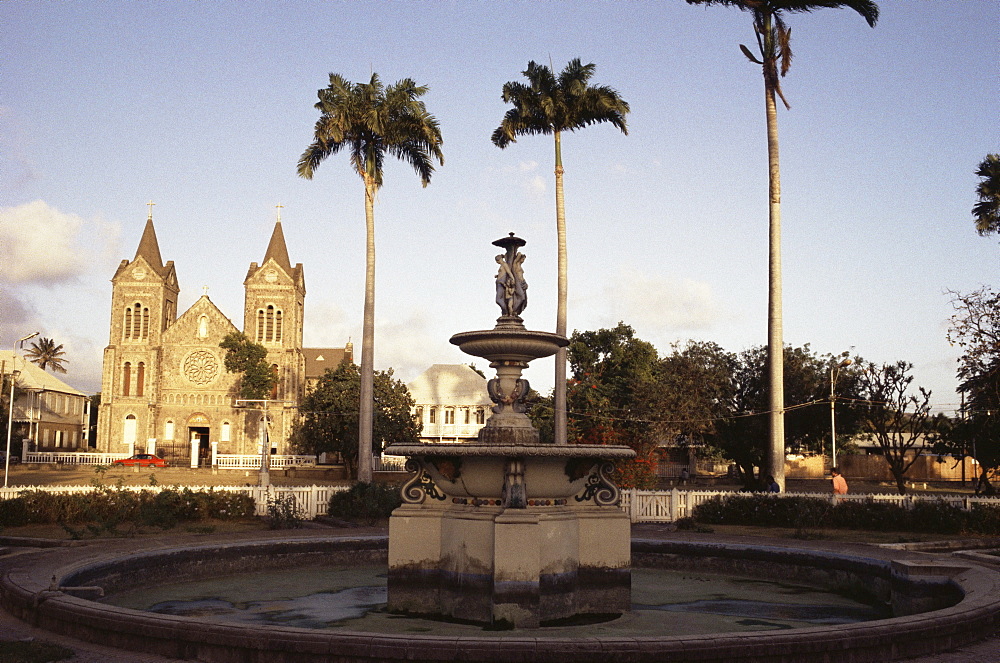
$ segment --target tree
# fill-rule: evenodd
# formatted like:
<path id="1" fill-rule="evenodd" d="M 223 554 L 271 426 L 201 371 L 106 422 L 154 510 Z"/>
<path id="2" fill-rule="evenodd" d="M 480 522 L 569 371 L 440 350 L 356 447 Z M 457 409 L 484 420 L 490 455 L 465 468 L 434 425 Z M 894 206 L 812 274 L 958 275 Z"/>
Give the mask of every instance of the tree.
<path id="1" fill-rule="evenodd" d="M 35 363 L 43 370 L 50 369 L 55 372 L 62 373 L 66 373 L 67 369 L 62 365 L 69 361 L 63 357 L 64 353 L 62 344 L 56 344 L 54 340 L 44 337 L 40 337 L 37 341 L 33 341 L 30 348 L 25 351 L 26 358 Z"/>
<path id="2" fill-rule="evenodd" d="M 627 135 L 626 118 L 630 107 L 612 87 L 592 86 L 589 82 L 597 67 L 592 63 L 585 65 L 577 58 L 570 61 L 557 78 L 551 68 L 530 61 L 522 74 L 529 80 L 527 85 L 517 81 L 509 81 L 503 86 L 502 99 L 514 106 L 505 113 L 500 125 L 492 134 L 492 143 L 503 149 L 522 135 L 550 135 L 554 136 L 557 243 L 557 310 L 556 333 L 565 336 L 567 332 L 567 256 L 561 139 L 562 133 L 601 123 L 610 123 Z M 555 439 L 557 444 L 567 444 L 566 406 L 566 368 L 568 351 L 560 347 L 555 358 Z"/>
<path id="3" fill-rule="evenodd" d="M 231 332 L 220 343 L 220 347 L 226 350 L 224 364 L 227 372 L 239 374 L 236 390 L 237 399 L 259 400 L 268 398 L 279 379 L 267 361 L 267 351 L 264 346 L 251 341 L 245 334 L 238 332 Z"/>
<path id="4" fill-rule="evenodd" d="M 651 392 L 650 383 L 654 380 L 658 359 L 657 350 L 649 343 L 637 338 L 631 327 L 621 322 L 615 328 L 573 333 L 568 352 L 572 375 L 567 395 L 568 409 L 572 414 L 568 429 L 570 439 L 579 444 L 627 445 L 637 452 L 636 459 L 618 463 L 619 483 L 625 487 L 651 488 L 655 483 L 657 437 L 652 423 L 649 401 L 643 396 Z"/>
<path id="5" fill-rule="evenodd" d="M 781 260 L 780 251 L 780 172 L 776 96 L 781 98 L 786 108 L 790 107 L 781 89 L 780 78 L 786 75 L 791 65 L 790 30 L 784 20 L 784 13 L 808 12 L 822 8 L 850 8 L 860 14 L 872 28 L 876 25 L 879 13 L 877 4 L 871 0 L 819 1 L 778 0 L 686 0 L 690 4 L 734 6 L 752 14 L 758 49 L 756 55 L 742 43 L 739 47 L 749 60 L 762 68 L 764 83 L 769 175 L 769 274 L 768 317 L 768 356 L 772 358 L 769 377 L 769 468 L 779 485 L 784 487 L 784 406 L 782 362 L 773 360 L 783 353 Z"/>
<path id="6" fill-rule="evenodd" d="M 863 428 L 874 438 L 896 482 L 899 494 L 906 494 L 905 474 L 923 453 L 925 444 L 933 445 L 936 440 L 937 423 L 930 415 L 930 391 L 920 387 L 915 395 L 909 391 L 914 378 L 910 373 L 913 365 L 902 360 L 892 364 L 875 365 L 869 362 L 861 375 L 861 381 L 869 404 L 862 412 Z"/>
<path id="7" fill-rule="evenodd" d="M 293 436 L 293 444 L 300 453 L 316 454 L 334 452 L 341 454 L 350 475 L 355 475 L 358 465 L 359 446 L 358 442 L 359 428 L 360 371 L 354 363 L 344 361 L 335 369 L 328 369 L 312 391 L 305 398 L 300 409 L 302 417 Z M 388 443 L 419 443 L 420 426 L 411 413 L 414 402 L 403 382 L 395 379 L 391 370 L 374 373 L 374 400 L 373 431 L 374 449 L 377 453 Z"/>
<path id="8" fill-rule="evenodd" d="M 756 489 L 764 477 L 756 469 L 767 467 L 768 451 L 768 380 L 769 376 L 767 347 L 756 346 L 737 355 L 732 373 L 731 399 L 727 404 L 728 414 L 716 425 L 716 434 L 708 439 L 736 464 L 746 489 Z M 784 347 L 784 391 L 792 405 L 786 413 L 786 434 L 790 449 L 824 451 L 830 434 L 829 404 L 829 370 L 843 358 L 817 354 L 807 345 L 800 347 Z M 855 401 L 861 397 L 858 366 L 863 362 L 858 357 L 851 366 L 843 369 L 837 383 L 837 397 L 844 400 L 838 408 L 838 428 L 843 435 L 857 433 L 860 425 Z"/>
<path id="9" fill-rule="evenodd" d="M 986 236 L 1000 231 L 1000 154 L 988 154 L 984 160 L 979 164 L 976 174 L 981 179 L 976 188 L 978 200 L 971 211 L 976 218 L 976 230 L 981 235 Z"/>
<path id="10" fill-rule="evenodd" d="M 1000 295 L 986 286 L 967 294 L 952 292 L 952 303 L 955 313 L 951 319 L 947 337 L 949 342 L 960 347 L 962 351 L 957 371 L 959 382 L 958 391 L 963 395 L 964 405 L 962 416 L 944 435 L 938 450 L 960 458 L 971 456 L 977 460 L 981 469 L 979 487 L 988 487 L 988 476 L 1000 466 Z"/>
<path id="11" fill-rule="evenodd" d="M 314 128 L 314 139 L 299 159 L 298 175 L 311 180 L 317 168 L 328 157 L 345 149 L 349 151 L 351 167 L 363 180 L 365 192 L 366 238 L 366 269 L 361 364 L 360 408 L 358 441 L 360 448 L 359 480 L 368 483 L 372 480 L 373 381 L 375 269 L 374 214 L 375 195 L 383 183 L 383 168 L 386 155 L 393 156 L 411 164 L 426 188 L 434 171 L 433 159 L 443 166 L 442 137 L 436 118 L 428 113 L 424 103 L 418 99 L 429 90 L 408 78 L 386 88 L 374 72 L 369 83 L 353 83 L 331 72 L 328 87 L 318 91 L 319 100 L 314 107 L 322 113 Z"/>

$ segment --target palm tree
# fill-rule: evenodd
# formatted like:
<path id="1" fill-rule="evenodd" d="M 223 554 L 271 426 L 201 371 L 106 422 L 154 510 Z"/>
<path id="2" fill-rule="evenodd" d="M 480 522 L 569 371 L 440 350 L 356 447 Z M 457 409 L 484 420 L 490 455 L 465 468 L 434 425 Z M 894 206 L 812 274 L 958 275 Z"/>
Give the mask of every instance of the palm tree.
<path id="1" fill-rule="evenodd" d="M 686 0 L 690 4 L 734 6 L 752 14 L 758 49 L 757 55 L 741 43 L 740 49 L 750 61 L 762 67 L 764 83 L 769 173 L 769 281 L 768 304 L 768 341 L 770 436 L 769 472 L 784 489 L 784 427 L 782 298 L 780 240 L 781 235 L 780 214 L 780 176 L 776 97 L 780 97 L 786 108 L 790 107 L 781 89 L 780 78 L 786 75 L 791 65 L 790 30 L 784 20 L 784 14 L 807 12 L 823 8 L 850 8 L 860 14 L 872 28 L 876 25 L 879 13 L 878 5 L 871 0 L 830 0 L 810 1 L 788 0 Z"/>
<path id="2" fill-rule="evenodd" d="M 612 87 L 588 85 L 597 65 L 592 63 L 585 65 L 577 58 L 570 61 L 557 78 L 551 68 L 530 61 L 523 73 L 529 84 L 512 81 L 503 86 L 502 99 L 514 106 L 506 112 L 500 126 L 492 133 L 492 142 L 502 149 L 515 142 L 518 135 L 553 134 L 555 147 L 555 179 L 558 271 L 557 284 L 557 310 L 556 333 L 565 336 L 567 331 L 567 260 L 561 134 L 608 121 L 627 135 L 626 116 L 631 108 Z M 566 374 L 567 348 L 560 348 L 556 355 L 554 404 L 555 414 L 555 444 L 566 444 Z"/>
<path id="3" fill-rule="evenodd" d="M 331 72 L 328 87 L 319 90 L 315 108 L 322 113 L 314 128 L 314 139 L 299 159 L 297 168 L 299 176 L 311 180 L 319 165 L 329 156 L 345 149 L 349 151 L 351 167 L 364 181 L 366 224 L 366 270 L 361 363 L 359 422 L 359 481 L 370 483 L 372 478 L 374 301 L 375 272 L 374 205 L 376 193 L 383 183 L 383 168 L 386 154 L 410 163 L 426 188 L 434 171 L 433 158 L 443 165 L 442 138 L 436 118 L 428 113 L 424 103 L 418 99 L 429 90 L 408 78 L 386 87 L 373 72 L 369 83 L 353 83 Z"/>
<path id="4" fill-rule="evenodd" d="M 49 369 L 55 372 L 66 373 L 67 369 L 62 364 L 69 361 L 63 358 L 64 353 L 62 344 L 57 344 L 50 338 L 42 337 L 31 343 L 31 347 L 25 352 L 25 356 L 32 362 L 37 364 L 42 370 Z"/>
<path id="5" fill-rule="evenodd" d="M 982 179 L 975 189 L 979 199 L 971 210 L 976 218 L 976 228 L 978 233 L 983 236 L 992 234 L 1000 231 L 1000 154 L 988 154 L 980 164 L 975 174 Z"/>

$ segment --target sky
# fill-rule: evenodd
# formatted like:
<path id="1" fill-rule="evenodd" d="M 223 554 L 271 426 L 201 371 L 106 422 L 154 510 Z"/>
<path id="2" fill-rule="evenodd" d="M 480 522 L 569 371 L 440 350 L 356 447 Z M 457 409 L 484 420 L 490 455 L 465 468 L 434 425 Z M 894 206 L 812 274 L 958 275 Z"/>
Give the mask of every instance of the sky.
<path id="1" fill-rule="evenodd" d="M 712 341 L 735 353 L 767 342 L 767 167 L 763 85 L 760 70 L 740 53 L 739 44 L 754 45 L 750 16 L 731 8 L 692 6 L 680 0 L 175 1 L 13 0 L 0 7 L 0 348 L 35 330 L 65 345 L 69 384 L 86 392 L 99 391 L 103 348 L 108 344 L 112 277 L 120 260 L 133 258 L 151 202 L 162 257 L 176 262 L 182 312 L 204 293 L 241 328 L 245 270 L 263 257 L 279 205 L 291 262 L 304 264 L 306 283 L 305 345 L 312 347 L 360 346 L 364 275 L 364 187 L 343 153 L 327 159 L 310 182 L 296 176 L 296 162 L 313 137 L 316 95 L 334 72 L 360 83 L 376 72 L 388 84 L 407 77 L 430 89 L 423 99 L 442 127 L 445 160 L 426 189 L 408 165 L 390 161 L 375 209 L 377 257 L 375 365 L 408 382 L 433 363 L 474 362 L 447 341 L 452 334 L 495 325 L 493 240 L 514 232 L 524 239 L 530 303 L 522 315 L 529 329 L 551 331 L 555 328 L 556 244 L 552 138 L 529 135 L 500 151 L 489 139 L 507 109 L 500 89 L 534 60 L 561 69 L 574 57 L 597 65 L 592 83 L 614 87 L 631 106 L 627 136 L 608 124 L 590 127 L 563 137 L 569 266 L 569 329 L 591 330 L 626 322 L 664 354 L 689 340 Z M 977 236 L 972 219 L 977 163 L 1000 148 L 1000 2 L 993 0 L 883 0 L 875 29 L 848 8 L 789 15 L 794 61 L 782 84 L 791 109 L 780 108 L 785 343 L 825 354 L 849 351 L 874 362 L 912 361 L 915 384 L 931 389 L 937 409 L 954 409 L 958 350 L 947 343 L 952 294 L 997 284 L 998 238 Z M 552 389 L 553 359 L 535 361 L 525 375 L 540 392 Z"/>

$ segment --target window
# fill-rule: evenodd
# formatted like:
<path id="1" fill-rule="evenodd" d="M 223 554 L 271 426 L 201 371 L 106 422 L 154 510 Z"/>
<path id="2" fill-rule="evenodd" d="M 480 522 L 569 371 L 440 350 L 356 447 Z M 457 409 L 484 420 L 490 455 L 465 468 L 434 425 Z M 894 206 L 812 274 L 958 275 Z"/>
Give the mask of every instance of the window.
<path id="1" fill-rule="evenodd" d="M 199 338 L 206 338 L 208 335 L 208 319 L 207 315 L 203 315 L 199 317 L 198 333 Z"/>
<path id="2" fill-rule="evenodd" d="M 123 368 L 122 387 L 122 396 L 130 396 L 131 372 L 131 363 L 126 361 Z"/>
<path id="3" fill-rule="evenodd" d="M 149 307 L 143 307 L 139 301 L 132 306 L 127 307 L 124 314 L 123 337 L 126 339 L 136 340 L 147 339 L 149 335 Z"/>
<path id="4" fill-rule="evenodd" d="M 418 423 L 423 423 L 424 408 L 422 406 L 418 406 L 415 411 L 415 418 Z"/>
<path id="5" fill-rule="evenodd" d="M 131 414 L 125 417 L 123 428 L 123 442 L 126 444 L 134 444 L 136 440 L 137 426 L 136 416 Z"/>
<path id="6" fill-rule="evenodd" d="M 55 439 L 54 443 L 56 448 L 61 448 L 63 445 L 64 431 L 60 430 L 55 430 Z"/>
<path id="7" fill-rule="evenodd" d="M 136 396 L 143 396 L 144 392 L 144 378 L 145 366 L 144 362 L 139 362 L 137 367 L 136 386 Z"/>
<path id="8" fill-rule="evenodd" d="M 444 424 L 449 425 L 454 425 L 455 421 L 455 410 L 452 408 L 447 408 L 445 411 L 445 419 Z"/>
<path id="9" fill-rule="evenodd" d="M 471 423 L 471 412 L 470 408 L 464 408 L 464 424 L 468 425 L 469 424 Z"/>
<path id="10" fill-rule="evenodd" d="M 264 338 L 264 322 L 265 314 L 262 309 L 257 311 L 257 330 L 256 339 L 258 343 L 263 342 Z"/>
<path id="11" fill-rule="evenodd" d="M 164 429 L 164 440 L 174 440 L 174 423 L 171 419 L 165 422 Z"/>
<path id="12" fill-rule="evenodd" d="M 476 424 L 481 424 L 479 425 L 485 424 L 485 409 L 481 407 L 477 408 L 476 415 Z"/>
<path id="13" fill-rule="evenodd" d="M 275 315 L 275 334 L 274 341 L 279 343 L 282 342 L 282 310 L 276 310 Z"/>
<path id="14" fill-rule="evenodd" d="M 437 423 L 436 422 L 436 409 L 435 407 L 431 407 L 430 409 L 429 407 L 429 414 L 428 423 L 433 424 Z"/>
<path id="15" fill-rule="evenodd" d="M 220 440 L 222 442 L 229 442 L 231 439 L 231 426 L 230 422 L 226 421 L 222 423 L 221 429 Z"/>

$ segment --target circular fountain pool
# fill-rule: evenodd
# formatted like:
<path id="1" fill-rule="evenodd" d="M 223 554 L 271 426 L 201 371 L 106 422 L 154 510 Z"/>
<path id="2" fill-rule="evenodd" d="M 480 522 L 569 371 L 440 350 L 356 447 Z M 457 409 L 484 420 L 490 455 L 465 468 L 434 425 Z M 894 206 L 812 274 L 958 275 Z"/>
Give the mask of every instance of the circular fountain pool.
<path id="1" fill-rule="evenodd" d="M 374 581 L 347 582 L 347 576 L 367 566 L 370 579 L 381 576 L 386 554 L 386 537 L 311 537 L 288 540 L 195 544 L 134 551 L 134 542 L 110 542 L 91 549 L 63 549 L 26 557 L 2 579 L 3 607 L 21 618 L 48 629 L 122 648 L 203 661 L 508 661 L 650 661 L 883 661 L 952 648 L 982 637 L 996 627 L 1000 610 L 1000 573 L 971 563 L 870 548 L 847 549 L 821 545 L 785 547 L 736 542 L 633 540 L 634 610 L 622 618 L 598 624 L 493 632 L 477 626 L 405 621 L 377 611 L 366 617 L 357 616 L 361 606 L 381 603 Z M 312 574 L 312 588 L 336 589 L 356 609 L 336 626 L 319 629 L 281 623 L 276 625 L 230 623 L 213 617 L 158 614 L 89 600 L 73 587 L 100 586 L 113 598 L 142 584 L 152 588 L 180 581 L 259 573 L 272 580 L 281 569 L 317 567 L 340 568 L 327 578 Z M 857 622 L 849 609 L 842 624 L 817 625 L 786 617 L 802 617 L 803 605 L 817 605 L 806 592 L 815 589 L 834 594 L 865 595 L 894 606 L 894 618 Z M 664 602 L 650 587 L 686 579 L 697 585 L 720 573 L 732 576 L 745 591 L 741 596 L 724 590 L 714 606 L 674 595 Z M 225 597 L 202 591 L 203 597 L 225 601 L 201 606 L 209 612 L 224 612 L 233 604 L 287 598 L 289 592 Z M 664 625 L 686 621 L 702 625 L 681 635 L 672 629 L 629 631 L 643 619 L 642 612 Z M 704 635 L 708 613 L 727 613 L 711 617 L 722 619 Z M 255 607 L 258 612 L 281 616 L 284 608 Z M 310 588 L 308 572 L 303 579 L 281 581 Z M 284 616 L 306 613 L 298 606 L 284 612 Z M 52 575 L 62 590 L 49 589 Z M 828 620 L 837 611 L 826 605 Z M 762 581 L 781 581 L 762 589 Z M 384 630 L 373 625 L 378 622 L 392 626 Z M 258 589 L 275 583 L 254 582 Z"/>

